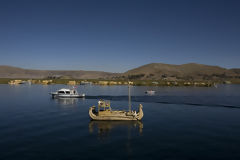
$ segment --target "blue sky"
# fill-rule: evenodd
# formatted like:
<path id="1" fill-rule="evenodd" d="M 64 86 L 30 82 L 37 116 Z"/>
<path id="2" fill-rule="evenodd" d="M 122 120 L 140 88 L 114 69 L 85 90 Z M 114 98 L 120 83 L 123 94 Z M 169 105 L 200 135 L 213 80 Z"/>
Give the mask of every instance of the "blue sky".
<path id="1" fill-rule="evenodd" d="M 166 0 L 164 1 L 156 0 L 87 0 L 83 1 L 79 0 L 14 0 L 0 0 L 0 65 L 11 65 L 24 68 L 41 69 L 90 70 L 94 70 L 114 72 L 123 72 L 142 65 L 150 63 L 158 63 L 181 64 L 193 62 L 202 64 L 217 65 L 228 68 L 240 68 L 240 1 L 222 0 L 210 0 L 206 1 L 200 0 Z"/>

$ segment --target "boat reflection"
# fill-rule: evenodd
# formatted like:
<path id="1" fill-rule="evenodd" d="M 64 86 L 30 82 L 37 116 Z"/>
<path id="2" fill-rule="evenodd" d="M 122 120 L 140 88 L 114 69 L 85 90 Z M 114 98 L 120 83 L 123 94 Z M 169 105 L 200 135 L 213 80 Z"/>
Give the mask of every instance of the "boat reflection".
<path id="1" fill-rule="evenodd" d="M 89 133 L 94 133 L 96 129 L 97 131 L 97 133 L 100 138 L 104 138 L 109 136 L 112 130 L 116 129 L 127 129 L 128 133 L 129 133 L 133 130 L 139 132 L 140 136 L 142 134 L 143 130 L 143 123 L 140 121 L 90 121 L 89 124 Z"/>
<path id="2" fill-rule="evenodd" d="M 55 101 L 61 105 L 65 106 L 68 105 L 76 105 L 78 102 L 78 98 L 54 98 Z"/>

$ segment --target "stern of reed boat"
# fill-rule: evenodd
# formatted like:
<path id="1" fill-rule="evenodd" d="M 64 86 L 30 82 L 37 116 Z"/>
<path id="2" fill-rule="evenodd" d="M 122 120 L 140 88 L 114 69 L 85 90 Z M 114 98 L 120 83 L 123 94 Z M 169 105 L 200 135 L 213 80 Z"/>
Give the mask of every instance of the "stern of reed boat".
<path id="1" fill-rule="evenodd" d="M 143 108 L 142 110 L 143 107 L 141 103 L 139 106 L 138 118 L 136 119 L 141 120 L 143 118 L 144 114 L 143 113 Z"/>

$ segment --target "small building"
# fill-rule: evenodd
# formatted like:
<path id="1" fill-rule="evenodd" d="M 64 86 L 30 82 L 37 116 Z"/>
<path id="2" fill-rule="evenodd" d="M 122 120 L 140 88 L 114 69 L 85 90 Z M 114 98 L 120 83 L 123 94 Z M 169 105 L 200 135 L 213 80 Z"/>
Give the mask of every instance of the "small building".
<path id="1" fill-rule="evenodd" d="M 83 81 L 82 82 L 81 80 L 80 85 L 91 85 L 93 83 L 85 80 Z"/>
<path id="2" fill-rule="evenodd" d="M 70 81 L 66 84 L 71 85 L 76 85 L 77 84 L 76 81 Z"/>
<path id="3" fill-rule="evenodd" d="M 8 84 L 13 85 L 23 84 L 24 82 L 21 80 L 12 80 L 8 82 Z"/>
<path id="4" fill-rule="evenodd" d="M 124 85 L 128 85 L 128 82 L 123 82 Z"/>
<path id="5" fill-rule="evenodd" d="M 198 82 L 194 82 L 194 85 L 197 86 L 200 84 Z"/>
<path id="6" fill-rule="evenodd" d="M 37 82 L 37 80 L 30 80 L 31 82 L 31 84 L 36 84 Z"/>
<path id="7" fill-rule="evenodd" d="M 186 86 L 190 86 L 191 84 L 191 82 L 184 82 L 185 87 Z"/>
<path id="8" fill-rule="evenodd" d="M 153 82 L 151 83 L 157 85 L 160 83 L 155 81 Z"/>
<path id="9" fill-rule="evenodd" d="M 101 85 L 108 85 L 110 83 L 107 81 L 99 81 L 98 84 Z"/>
<path id="10" fill-rule="evenodd" d="M 46 85 L 53 83 L 52 82 L 52 80 L 42 80 L 41 84 Z"/>
<path id="11" fill-rule="evenodd" d="M 128 82 L 129 85 L 133 85 L 134 83 L 131 81 Z"/>
<path id="12" fill-rule="evenodd" d="M 110 80 L 109 85 L 117 85 L 118 83 L 119 82 L 111 81 Z"/>

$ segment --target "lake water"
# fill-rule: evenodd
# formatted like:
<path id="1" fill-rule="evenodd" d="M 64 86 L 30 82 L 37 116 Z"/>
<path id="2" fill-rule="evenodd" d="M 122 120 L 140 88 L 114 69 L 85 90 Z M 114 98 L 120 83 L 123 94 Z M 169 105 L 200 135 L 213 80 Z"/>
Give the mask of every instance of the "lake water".
<path id="1" fill-rule="evenodd" d="M 140 102 L 143 106 L 144 116 L 142 122 L 104 122 L 90 121 L 88 114 L 89 107 L 97 104 L 98 99 L 106 99 L 111 100 L 111 105 L 113 109 L 128 109 L 127 86 L 96 86 L 92 85 L 80 86 L 76 86 L 79 93 L 86 93 L 87 97 L 84 99 L 52 99 L 48 93 L 67 86 L 63 85 L 50 85 L 46 86 L 38 85 L 22 85 L 16 86 L 0 85 L 0 160 L 9 160 L 38 160 L 59 159 L 57 160 L 90 159 L 163 159 L 169 160 L 176 159 L 206 160 L 204 159 L 240 159 L 240 85 L 220 85 L 216 88 L 180 87 L 132 87 L 132 103 L 136 110 Z M 156 94 L 152 96 L 145 95 L 143 92 L 150 89 L 157 90 Z"/>

